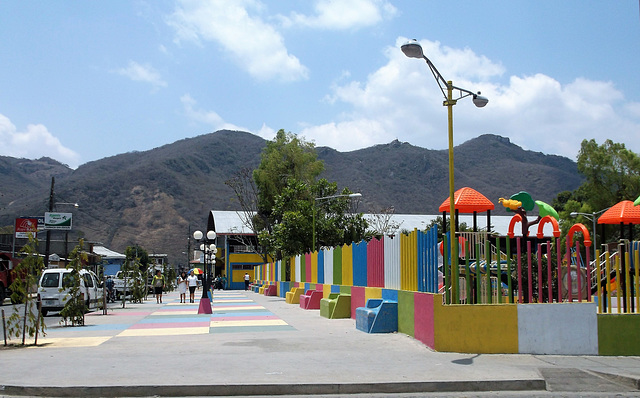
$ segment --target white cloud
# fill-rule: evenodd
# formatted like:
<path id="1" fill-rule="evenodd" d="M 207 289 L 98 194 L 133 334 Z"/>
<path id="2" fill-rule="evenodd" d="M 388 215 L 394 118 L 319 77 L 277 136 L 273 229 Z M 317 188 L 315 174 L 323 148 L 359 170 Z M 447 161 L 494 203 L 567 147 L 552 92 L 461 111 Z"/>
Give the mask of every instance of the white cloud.
<path id="1" fill-rule="evenodd" d="M 238 130 L 247 131 L 247 129 L 225 122 L 222 117 L 218 115 L 215 111 L 208 111 L 200 109 L 196 109 L 197 102 L 187 93 L 180 98 L 186 116 L 191 122 L 208 125 L 215 131 L 224 129 L 231 130 Z"/>
<path id="2" fill-rule="evenodd" d="M 307 79 L 308 71 L 298 58 L 288 52 L 281 34 L 271 25 L 265 22 L 257 15 L 263 7 L 259 1 L 249 0 L 216 0 L 210 1 L 182 0 L 168 19 L 167 23 L 175 29 L 178 41 L 207 42 L 219 43 L 233 59 L 238 66 L 247 70 L 250 75 L 260 80 L 269 80 L 294 81 Z"/>
<path id="3" fill-rule="evenodd" d="M 162 78 L 159 72 L 158 72 L 151 66 L 147 64 L 142 65 L 134 61 L 130 61 L 127 67 L 116 70 L 116 73 L 125 76 L 134 81 L 137 81 L 149 83 L 156 89 L 167 86 L 167 83 Z"/>
<path id="4" fill-rule="evenodd" d="M 67 164 L 73 168 L 77 167 L 79 163 L 80 157 L 77 153 L 61 144 L 60 140 L 51 134 L 45 126 L 41 124 L 29 124 L 24 131 L 19 131 L 9 118 L 0 113 L 0 140 L 3 144 L 0 148 L 0 154 L 13 157 L 20 158 L 36 159 L 45 156 Z"/>
<path id="5" fill-rule="evenodd" d="M 474 107 L 470 98 L 461 99 L 454 108 L 454 141 L 456 145 L 485 133 L 497 134 L 511 138 L 512 142 L 527 149 L 565 156 L 575 160 L 582 139 L 594 139 L 601 144 L 607 138 L 623 143 L 634 152 L 640 153 L 640 103 L 625 102 L 623 94 L 610 82 L 595 81 L 579 78 L 568 84 L 562 84 L 551 77 L 541 74 L 530 76 L 510 76 L 506 81 L 500 77 L 506 72 L 503 66 L 475 53 L 469 49 L 454 49 L 442 46 L 437 42 L 421 40 L 425 53 L 447 80 L 452 80 L 455 85 L 473 91 L 480 91 L 489 98 L 489 104 L 481 109 Z M 399 48 L 407 39 L 399 38 L 395 46 L 386 50 L 387 64 L 370 74 L 365 82 L 351 81 L 333 85 L 327 102 L 347 111 L 341 113 L 333 121 L 317 126 L 307 126 L 301 131 L 307 138 L 315 140 L 318 145 L 325 145 L 344 150 L 352 150 L 380 143 L 387 143 L 396 138 L 431 149 L 444 149 L 448 146 L 447 123 L 447 110 L 442 104 L 444 97 L 424 60 L 406 58 Z"/>
<path id="6" fill-rule="evenodd" d="M 336 30 L 357 29 L 374 25 L 380 22 L 384 19 L 393 16 L 397 12 L 396 8 L 387 1 L 383 0 L 319 0 L 314 4 L 315 15 L 309 16 L 293 12 L 289 17 L 284 16 L 280 16 L 283 25 L 287 27 L 294 26 L 302 26 L 323 29 Z"/>

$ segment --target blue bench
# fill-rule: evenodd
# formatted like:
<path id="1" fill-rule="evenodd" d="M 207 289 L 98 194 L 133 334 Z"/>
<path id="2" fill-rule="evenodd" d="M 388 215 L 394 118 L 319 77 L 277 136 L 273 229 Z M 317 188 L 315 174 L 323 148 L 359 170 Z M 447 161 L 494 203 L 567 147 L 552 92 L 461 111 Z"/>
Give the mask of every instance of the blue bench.
<path id="1" fill-rule="evenodd" d="M 358 307 L 356 310 L 356 328 L 367 333 L 390 333 L 398 331 L 398 303 L 394 301 L 390 301 L 381 299 L 368 299 L 365 307 Z"/>

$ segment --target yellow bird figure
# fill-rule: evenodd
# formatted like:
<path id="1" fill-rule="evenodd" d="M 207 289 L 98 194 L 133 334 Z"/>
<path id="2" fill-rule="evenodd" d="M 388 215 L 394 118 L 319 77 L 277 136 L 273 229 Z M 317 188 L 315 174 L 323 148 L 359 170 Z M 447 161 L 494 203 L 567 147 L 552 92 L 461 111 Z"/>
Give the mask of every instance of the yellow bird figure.
<path id="1" fill-rule="evenodd" d="M 508 208 L 513 211 L 517 210 L 518 208 L 522 206 L 522 202 L 512 199 L 505 199 L 501 197 L 500 199 L 499 197 L 499 203 L 500 203 L 506 208 Z"/>

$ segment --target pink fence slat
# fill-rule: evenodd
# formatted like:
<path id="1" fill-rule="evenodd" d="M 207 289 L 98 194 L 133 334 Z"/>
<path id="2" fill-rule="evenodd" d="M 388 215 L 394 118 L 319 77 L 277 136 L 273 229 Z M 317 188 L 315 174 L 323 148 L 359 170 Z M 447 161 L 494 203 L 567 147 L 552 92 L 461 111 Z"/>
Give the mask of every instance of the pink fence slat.
<path id="1" fill-rule="evenodd" d="M 527 241 L 527 252 L 528 284 L 528 303 L 532 303 L 533 301 L 533 294 L 532 273 L 532 268 L 531 247 L 531 241 Z"/>
<path id="2" fill-rule="evenodd" d="M 311 282 L 312 280 L 312 273 L 311 254 L 309 253 L 305 253 L 305 280 L 302 282 Z"/>
<path id="3" fill-rule="evenodd" d="M 560 303 L 562 302 L 562 280 L 561 276 L 562 274 L 561 269 L 562 271 L 561 251 L 561 247 L 560 238 L 556 239 L 557 261 L 557 265 L 558 269 L 557 274 L 557 281 L 558 293 L 557 302 Z"/>
<path id="4" fill-rule="evenodd" d="M 538 267 L 537 276 L 536 280 L 538 284 L 538 302 L 541 303 L 543 302 L 543 281 L 544 279 L 542 269 L 542 244 L 538 243 L 537 248 L 537 261 Z"/>
<path id="5" fill-rule="evenodd" d="M 523 295 L 522 276 L 522 272 L 521 249 L 521 237 L 517 237 L 517 265 L 518 287 L 518 301 L 521 305 L 523 302 Z"/>
<path id="6" fill-rule="evenodd" d="M 552 266 L 551 255 L 552 257 L 551 248 L 551 243 L 549 240 L 546 242 L 547 254 L 547 271 L 548 293 L 548 302 L 551 303 L 553 302 L 552 281 Z"/>
<path id="7" fill-rule="evenodd" d="M 586 247 L 586 276 L 587 274 L 586 280 L 588 284 L 586 289 L 587 293 L 587 297 L 586 298 L 588 302 L 591 302 L 591 286 L 591 280 L 590 251 L 591 253 L 590 247 Z M 637 263 L 635 266 L 638 267 Z M 599 280 L 600 276 L 598 276 Z"/>
<path id="8" fill-rule="evenodd" d="M 384 287 L 384 241 L 374 238 L 367 244 L 367 285 L 370 287 Z"/>
<path id="9" fill-rule="evenodd" d="M 569 302 L 573 302 L 572 292 L 571 263 L 571 254 L 569 241 L 567 238 L 566 243 L 566 251 L 567 275 L 567 288 L 568 300 Z"/>
<path id="10" fill-rule="evenodd" d="M 582 285 L 581 268 L 579 258 L 580 260 L 580 245 L 578 241 L 576 241 L 576 259 L 577 277 L 578 299 L 579 302 L 582 302 Z"/>

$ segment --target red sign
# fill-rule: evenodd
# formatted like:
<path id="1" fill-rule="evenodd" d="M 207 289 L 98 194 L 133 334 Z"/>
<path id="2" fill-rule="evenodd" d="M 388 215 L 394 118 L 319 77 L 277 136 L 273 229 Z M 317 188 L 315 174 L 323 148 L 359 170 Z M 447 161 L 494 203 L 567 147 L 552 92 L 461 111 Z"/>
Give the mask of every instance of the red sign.
<path id="1" fill-rule="evenodd" d="M 21 235 L 25 235 L 30 232 L 34 234 L 38 231 L 38 218 L 17 218 L 15 221 L 15 229 L 16 235 L 20 234 Z"/>

